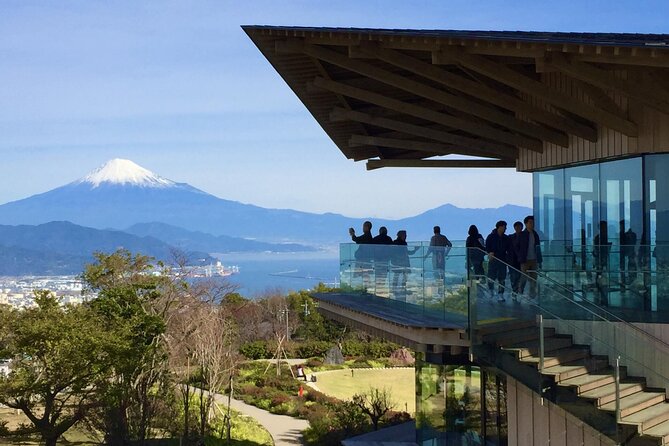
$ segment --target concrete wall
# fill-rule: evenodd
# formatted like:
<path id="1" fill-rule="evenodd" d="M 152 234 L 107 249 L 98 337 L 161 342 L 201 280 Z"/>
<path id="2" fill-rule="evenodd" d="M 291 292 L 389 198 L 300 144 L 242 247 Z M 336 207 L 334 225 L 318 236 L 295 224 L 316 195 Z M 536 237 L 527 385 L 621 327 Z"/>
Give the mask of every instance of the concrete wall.
<path id="1" fill-rule="evenodd" d="M 540 397 L 518 381 L 508 377 L 507 382 L 508 438 L 510 446 L 614 446 L 615 442 L 557 406 L 545 400 L 542 406 Z"/>

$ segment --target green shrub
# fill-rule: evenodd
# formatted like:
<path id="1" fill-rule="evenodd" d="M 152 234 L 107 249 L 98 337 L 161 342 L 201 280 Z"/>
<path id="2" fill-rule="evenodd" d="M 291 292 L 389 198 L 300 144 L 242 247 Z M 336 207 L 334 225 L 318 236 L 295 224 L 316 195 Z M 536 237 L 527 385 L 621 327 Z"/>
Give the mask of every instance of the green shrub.
<path id="1" fill-rule="evenodd" d="M 239 353 L 246 357 L 247 359 L 251 359 L 255 360 L 260 359 L 270 359 L 273 355 L 273 351 L 271 351 L 267 342 L 262 340 L 257 341 L 249 342 L 242 345 L 239 349 Z"/>
<path id="2" fill-rule="evenodd" d="M 385 358 L 389 357 L 391 353 L 399 347 L 397 344 L 383 341 L 373 341 L 365 342 L 357 340 L 347 340 L 342 343 L 342 353 L 346 356 L 363 357 L 375 359 L 380 358 Z"/>
<path id="3" fill-rule="evenodd" d="M 294 349 L 295 356 L 301 358 L 324 357 L 328 349 L 332 347 L 332 342 L 326 341 L 306 341 L 295 345 Z"/>

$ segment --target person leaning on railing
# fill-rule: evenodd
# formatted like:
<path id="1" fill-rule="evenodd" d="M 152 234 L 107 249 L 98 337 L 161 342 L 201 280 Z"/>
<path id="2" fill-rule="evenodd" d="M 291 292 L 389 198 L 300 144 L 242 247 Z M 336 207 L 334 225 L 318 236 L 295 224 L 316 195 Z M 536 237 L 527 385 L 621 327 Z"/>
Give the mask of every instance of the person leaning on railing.
<path id="1" fill-rule="evenodd" d="M 481 277 L 485 275 L 483 264 L 485 255 L 485 242 L 476 225 L 470 225 L 468 232 L 468 236 L 466 240 L 467 256 L 467 267 L 470 272 L 473 272 L 474 276 Z"/>
<path id="2" fill-rule="evenodd" d="M 536 298 L 537 289 L 536 285 L 537 281 L 537 275 L 536 270 L 541 267 L 542 259 L 539 234 L 534 230 L 534 216 L 527 216 L 524 220 L 525 228 L 518 236 L 516 248 L 517 259 L 520 264 L 522 273 L 518 287 L 519 294 L 523 293 L 528 276 L 531 278 L 530 283 L 529 298 Z"/>
<path id="3" fill-rule="evenodd" d="M 407 293 L 407 280 L 410 270 L 410 255 L 415 254 L 419 247 L 408 248 L 406 240 L 408 233 L 404 230 L 397 231 L 397 237 L 393 242 L 393 253 L 391 260 L 393 274 L 392 285 L 393 295 L 396 299 L 405 301 Z"/>
<path id="4" fill-rule="evenodd" d="M 355 252 L 354 256 L 356 265 L 354 269 L 356 275 L 362 275 L 363 286 L 366 290 L 371 285 L 370 280 L 370 274 L 372 260 L 373 248 L 370 246 L 373 242 L 373 237 L 371 233 L 372 225 L 371 221 L 365 221 L 362 226 L 363 234 L 357 237 L 353 228 L 349 228 L 349 234 L 353 242 L 360 245 Z"/>

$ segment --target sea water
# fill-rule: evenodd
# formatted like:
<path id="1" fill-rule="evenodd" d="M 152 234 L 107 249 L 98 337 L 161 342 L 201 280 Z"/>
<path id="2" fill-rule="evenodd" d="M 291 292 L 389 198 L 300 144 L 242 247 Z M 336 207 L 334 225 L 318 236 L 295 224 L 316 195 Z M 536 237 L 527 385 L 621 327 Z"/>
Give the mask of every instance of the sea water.
<path id="1" fill-rule="evenodd" d="M 324 283 L 330 286 L 337 286 L 339 279 L 339 253 L 335 251 L 321 251 L 312 253 L 248 253 L 212 254 L 227 266 L 239 266 L 239 272 L 225 278 L 239 287 L 238 292 L 247 297 L 258 297 L 268 293 L 294 291 L 313 288 L 319 283 Z"/>

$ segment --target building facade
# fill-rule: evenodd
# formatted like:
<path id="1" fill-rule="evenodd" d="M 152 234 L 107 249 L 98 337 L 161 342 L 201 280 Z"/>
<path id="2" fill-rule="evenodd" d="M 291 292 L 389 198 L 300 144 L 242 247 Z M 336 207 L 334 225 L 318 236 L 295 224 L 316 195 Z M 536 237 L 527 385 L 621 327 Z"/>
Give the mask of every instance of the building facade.
<path id="1" fill-rule="evenodd" d="M 518 302 L 495 306 L 482 298 L 481 279 L 465 268 L 475 253 L 465 249 L 449 252 L 444 271 L 439 274 L 417 256 L 409 259 L 406 270 L 423 278 L 418 286 L 402 275 L 399 294 L 387 278 L 371 292 L 364 282 L 365 273 L 382 264 L 378 260 L 342 259 L 342 276 L 351 278 L 340 293 L 318 296 L 321 311 L 327 316 L 412 347 L 417 352 L 416 383 L 417 392 L 416 443 L 423 445 L 477 444 L 504 445 L 669 444 L 669 329 L 669 286 L 665 276 L 669 260 L 669 41 L 667 35 L 351 29 L 250 26 L 243 28 L 347 158 L 366 162 L 368 169 L 395 167 L 496 168 L 511 167 L 534 174 L 534 213 L 544 255 L 542 268 L 537 274 L 520 276 L 539 294 L 522 294 Z"/>

